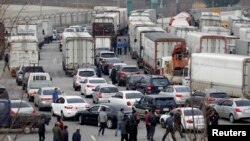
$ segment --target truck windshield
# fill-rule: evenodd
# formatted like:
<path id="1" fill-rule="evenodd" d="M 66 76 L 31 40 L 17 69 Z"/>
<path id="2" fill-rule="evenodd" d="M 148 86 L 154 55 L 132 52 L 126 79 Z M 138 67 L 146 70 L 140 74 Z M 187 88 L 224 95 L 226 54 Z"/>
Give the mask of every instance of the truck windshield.
<path id="1" fill-rule="evenodd" d="M 173 73 L 174 76 L 184 76 L 184 77 L 188 76 L 188 68 L 176 68 Z"/>
<path id="2" fill-rule="evenodd" d="M 102 52 L 101 57 L 106 58 L 111 58 L 115 57 L 115 54 L 113 53 L 103 53 Z"/>

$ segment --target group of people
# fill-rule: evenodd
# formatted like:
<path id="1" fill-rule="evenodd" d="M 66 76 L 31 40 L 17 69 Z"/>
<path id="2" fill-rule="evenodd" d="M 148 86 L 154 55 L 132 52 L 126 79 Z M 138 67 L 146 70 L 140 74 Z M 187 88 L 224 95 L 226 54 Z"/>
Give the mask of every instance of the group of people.
<path id="1" fill-rule="evenodd" d="M 114 52 L 118 51 L 117 52 L 118 55 L 122 55 L 122 50 L 124 50 L 124 53 L 126 56 L 127 52 L 127 51 L 129 47 L 128 41 L 125 39 L 123 41 L 120 39 L 118 39 L 116 43 L 116 46 L 114 48 Z"/>

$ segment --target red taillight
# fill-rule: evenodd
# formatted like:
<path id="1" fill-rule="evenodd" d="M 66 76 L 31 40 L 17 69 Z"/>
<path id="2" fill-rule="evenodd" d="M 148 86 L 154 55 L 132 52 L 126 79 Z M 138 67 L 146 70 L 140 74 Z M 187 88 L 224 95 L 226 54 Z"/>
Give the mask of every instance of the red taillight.
<path id="1" fill-rule="evenodd" d="M 240 108 L 236 107 L 238 108 L 235 108 L 235 112 L 242 112 Z"/>
<path id="2" fill-rule="evenodd" d="M 211 97 L 208 97 L 207 100 L 210 101 L 215 101 L 215 98 Z"/>
<path id="3" fill-rule="evenodd" d="M 119 72 L 119 76 L 121 77 L 125 77 L 125 73 L 123 72 Z"/>
<path id="4" fill-rule="evenodd" d="M 91 105 L 87 104 L 86 103 L 85 108 L 90 108 L 90 106 Z"/>
<path id="5" fill-rule="evenodd" d="M 192 120 L 188 120 L 185 122 L 189 123 L 193 123 L 193 121 Z"/>
<path id="6" fill-rule="evenodd" d="M 88 88 L 95 87 L 92 85 L 87 85 Z"/>
<path id="7" fill-rule="evenodd" d="M 150 86 L 149 84 L 147 87 L 147 90 L 151 90 L 152 88 L 151 84 Z"/>
<path id="8" fill-rule="evenodd" d="M 98 96 L 98 98 L 102 98 L 102 93 L 99 93 Z"/>
<path id="9" fill-rule="evenodd" d="M 64 108 L 67 109 L 73 109 L 73 106 L 71 105 L 65 105 Z"/>
<path id="10" fill-rule="evenodd" d="M 131 102 L 129 101 L 127 101 L 127 106 L 131 106 Z"/>
<path id="11" fill-rule="evenodd" d="M 50 98 L 41 98 L 42 101 L 52 100 Z"/>
<path id="12" fill-rule="evenodd" d="M 182 97 L 182 94 L 178 94 L 177 92 L 176 97 L 180 97 L 178 98 Z"/>

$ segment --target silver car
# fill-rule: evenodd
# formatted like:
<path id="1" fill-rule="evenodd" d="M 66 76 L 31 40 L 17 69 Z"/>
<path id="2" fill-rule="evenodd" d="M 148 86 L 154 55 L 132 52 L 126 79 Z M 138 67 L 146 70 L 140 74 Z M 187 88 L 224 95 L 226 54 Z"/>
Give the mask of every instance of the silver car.
<path id="1" fill-rule="evenodd" d="M 80 86 L 81 81 L 84 81 L 86 78 L 91 77 L 96 77 L 96 72 L 94 68 L 82 68 L 78 69 L 76 73 L 73 77 L 73 87 L 75 91 L 78 90 L 82 89 L 81 88 L 81 84 Z"/>
<path id="2" fill-rule="evenodd" d="M 35 114 L 36 112 L 34 108 L 33 108 L 31 104 L 24 100 L 12 100 L 10 101 L 11 105 L 11 113 L 14 114 L 24 114 L 22 113 L 27 114 Z"/>
<path id="3" fill-rule="evenodd" d="M 160 92 L 159 94 L 161 94 L 170 95 L 174 97 L 176 104 L 181 105 L 186 105 L 186 107 L 189 103 L 190 95 L 190 91 L 188 87 L 183 85 L 171 85 L 169 86 L 165 89 Z"/>
<path id="4" fill-rule="evenodd" d="M 109 84 L 101 84 L 103 85 L 99 85 L 95 87 L 96 88 L 92 90 L 93 92 L 93 103 L 109 102 L 110 102 L 110 100 L 112 97 L 113 96 L 119 91 L 117 87 L 115 85 Z"/>
<path id="5" fill-rule="evenodd" d="M 53 90 L 57 87 L 43 87 L 39 89 L 37 94 L 34 97 L 34 104 L 39 107 L 37 108 L 40 110 L 43 108 L 49 108 L 51 107 L 52 99 L 52 93 L 55 91 Z M 61 97 L 63 93 L 59 88 L 57 88 L 58 90 L 58 97 Z"/>
<path id="6" fill-rule="evenodd" d="M 214 107 L 214 108 L 218 113 L 220 117 L 229 119 L 231 123 L 235 122 L 236 120 L 245 119 L 250 119 L 250 100 L 246 99 L 238 98 L 234 98 L 236 99 L 224 99 L 219 101 Z"/>

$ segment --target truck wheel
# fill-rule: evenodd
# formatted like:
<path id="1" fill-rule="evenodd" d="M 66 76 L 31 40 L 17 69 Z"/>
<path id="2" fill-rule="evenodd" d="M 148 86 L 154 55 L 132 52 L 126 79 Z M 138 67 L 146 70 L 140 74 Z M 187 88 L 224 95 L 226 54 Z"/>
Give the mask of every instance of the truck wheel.
<path id="1" fill-rule="evenodd" d="M 231 123 L 234 123 L 235 121 L 233 114 L 230 114 L 229 119 Z"/>

